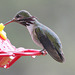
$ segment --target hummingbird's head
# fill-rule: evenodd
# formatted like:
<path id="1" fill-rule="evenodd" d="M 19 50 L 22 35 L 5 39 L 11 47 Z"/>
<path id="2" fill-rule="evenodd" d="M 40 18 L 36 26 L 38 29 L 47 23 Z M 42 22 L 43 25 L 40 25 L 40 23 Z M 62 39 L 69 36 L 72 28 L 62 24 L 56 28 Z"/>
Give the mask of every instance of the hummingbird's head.
<path id="1" fill-rule="evenodd" d="M 34 23 L 34 19 L 32 18 L 36 18 L 35 17 L 31 15 L 28 11 L 24 10 L 22 10 L 18 12 L 13 19 L 14 21 L 15 22 L 16 22 L 25 26 L 29 26 L 29 25 Z"/>

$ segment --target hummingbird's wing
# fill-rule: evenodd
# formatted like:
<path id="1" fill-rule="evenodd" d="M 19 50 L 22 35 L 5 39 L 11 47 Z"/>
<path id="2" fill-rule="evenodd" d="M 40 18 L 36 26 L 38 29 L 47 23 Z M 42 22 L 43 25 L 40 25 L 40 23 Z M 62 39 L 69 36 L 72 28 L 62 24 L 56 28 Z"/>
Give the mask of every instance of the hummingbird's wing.
<path id="1" fill-rule="evenodd" d="M 44 29 L 41 27 L 37 27 L 35 30 L 35 32 L 37 36 L 37 37 L 42 45 L 43 45 L 44 49 L 46 49 L 46 50 L 49 54 L 50 55 L 57 61 L 59 62 L 63 62 L 64 60 L 63 52 L 61 51 L 61 47 L 59 46 L 61 46 L 59 41 L 60 41 L 54 32 L 48 28 Z M 54 34 L 54 35 L 53 36 L 53 34 Z"/>

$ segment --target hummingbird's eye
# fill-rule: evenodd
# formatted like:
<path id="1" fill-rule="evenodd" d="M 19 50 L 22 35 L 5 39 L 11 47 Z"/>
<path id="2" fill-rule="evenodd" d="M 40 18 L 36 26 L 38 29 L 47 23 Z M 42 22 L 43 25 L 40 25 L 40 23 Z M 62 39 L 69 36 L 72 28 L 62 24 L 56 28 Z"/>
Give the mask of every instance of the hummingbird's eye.
<path id="1" fill-rule="evenodd" d="M 22 16 L 18 15 L 17 14 L 16 18 L 20 18 Z"/>

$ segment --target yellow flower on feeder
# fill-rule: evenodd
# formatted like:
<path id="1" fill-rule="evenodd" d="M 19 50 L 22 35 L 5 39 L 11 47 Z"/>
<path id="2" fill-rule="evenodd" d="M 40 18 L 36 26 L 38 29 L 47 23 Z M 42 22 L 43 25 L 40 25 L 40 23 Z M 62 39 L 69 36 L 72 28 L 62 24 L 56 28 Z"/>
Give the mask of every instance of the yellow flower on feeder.
<path id="1" fill-rule="evenodd" d="M 6 32 L 3 30 L 5 26 L 4 26 L 2 22 L 0 25 L 0 37 L 5 40 L 7 39 Z"/>

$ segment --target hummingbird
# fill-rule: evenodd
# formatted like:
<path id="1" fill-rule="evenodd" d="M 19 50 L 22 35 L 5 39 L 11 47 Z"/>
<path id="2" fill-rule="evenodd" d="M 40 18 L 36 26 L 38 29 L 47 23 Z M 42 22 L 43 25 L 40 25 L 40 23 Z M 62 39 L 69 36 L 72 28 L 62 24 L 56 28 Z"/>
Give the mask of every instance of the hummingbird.
<path id="1" fill-rule="evenodd" d="M 28 11 L 24 10 L 22 10 L 18 12 L 15 16 L 9 23 L 14 22 L 18 23 L 26 27 L 28 30 L 30 34 L 32 39 L 36 45 L 40 46 L 42 48 L 41 52 L 44 50 L 46 50 L 51 57 L 57 61 L 62 63 L 63 61 L 64 63 L 64 55 L 62 49 L 62 45 L 60 40 L 56 33 L 53 31 L 48 27 L 38 21 L 36 17 L 31 15 Z"/>

